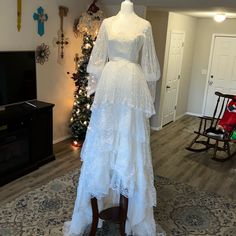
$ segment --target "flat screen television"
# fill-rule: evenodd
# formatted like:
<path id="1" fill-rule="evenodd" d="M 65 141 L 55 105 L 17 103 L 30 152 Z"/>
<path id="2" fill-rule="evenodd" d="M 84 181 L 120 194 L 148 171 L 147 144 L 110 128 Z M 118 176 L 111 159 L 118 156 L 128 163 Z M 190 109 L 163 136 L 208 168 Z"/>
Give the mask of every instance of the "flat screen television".
<path id="1" fill-rule="evenodd" d="M 0 107 L 12 104 L 14 104 L 37 99 L 36 71 L 35 55 L 35 51 L 11 51 L 7 52 L 0 52 Z"/>

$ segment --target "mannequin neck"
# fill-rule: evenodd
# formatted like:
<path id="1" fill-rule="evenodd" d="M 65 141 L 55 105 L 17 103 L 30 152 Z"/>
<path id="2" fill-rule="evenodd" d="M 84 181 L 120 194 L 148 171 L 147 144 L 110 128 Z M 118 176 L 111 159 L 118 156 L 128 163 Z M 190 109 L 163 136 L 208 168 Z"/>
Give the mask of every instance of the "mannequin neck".
<path id="1" fill-rule="evenodd" d="M 127 15 L 134 14 L 134 8 L 133 4 L 130 0 L 126 0 L 122 2 L 120 12 L 122 15 Z"/>

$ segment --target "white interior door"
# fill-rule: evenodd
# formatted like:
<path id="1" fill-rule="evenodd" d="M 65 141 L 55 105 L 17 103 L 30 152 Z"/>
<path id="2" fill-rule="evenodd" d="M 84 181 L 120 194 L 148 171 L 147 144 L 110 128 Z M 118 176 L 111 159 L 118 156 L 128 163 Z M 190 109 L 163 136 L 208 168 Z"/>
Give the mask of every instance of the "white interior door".
<path id="1" fill-rule="evenodd" d="M 205 109 L 204 114 L 210 116 L 212 115 L 216 104 L 216 99 L 215 92 L 218 91 L 223 93 L 232 94 L 236 94 L 236 37 L 225 37 L 220 36 L 216 37 L 215 36 L 212 56 L 208 84 Z"/>
<path id="2" fill-rule="evenodd" d="M 171 32 L 171 36 L 169 52 L 166 79 L 166 86 L 163 113 L 162 121 L 162 125 L 165 125 L 175 120 L 177 102 L 178 94 L 179 82 L 181 71 L 183 54 L 184 44 L 185 33 L 183 32 Z"/>

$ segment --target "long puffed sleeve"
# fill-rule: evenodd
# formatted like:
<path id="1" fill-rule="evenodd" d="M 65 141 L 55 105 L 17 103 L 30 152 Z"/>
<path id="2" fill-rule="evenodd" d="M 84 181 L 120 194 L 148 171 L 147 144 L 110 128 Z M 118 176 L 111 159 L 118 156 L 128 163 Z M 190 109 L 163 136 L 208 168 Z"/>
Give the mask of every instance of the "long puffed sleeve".
<path id="1" fill-rule="evenodd" d="M 93 49 L 90 58 L 87 68 L 87 71 L 90 75 L 88 79 L 88 84 L 87 91 L 89 95 L 90 95 L 95 92 L 97 84 L 98 81 L 101 75 L 108 58 L 108 48 L 107 46 L 108 40 L 104 21 L 103 21 L 99 30 L 99 32 Z"/>
<path id="2" fill-rule="evenodd" d="M 156 83 L 160 78 L 161 73 L 160 72 L 160 67 L 158 59 L 156 53 L 153 37 L 151 24 L 149 23 L 148 27 L 145 33 L 144 46 L 143 44 L 141 63 L 142 68 L 146 77 L 149 89 L 153 99 L 153 103 L 155 101 L 156 91 Z"/>

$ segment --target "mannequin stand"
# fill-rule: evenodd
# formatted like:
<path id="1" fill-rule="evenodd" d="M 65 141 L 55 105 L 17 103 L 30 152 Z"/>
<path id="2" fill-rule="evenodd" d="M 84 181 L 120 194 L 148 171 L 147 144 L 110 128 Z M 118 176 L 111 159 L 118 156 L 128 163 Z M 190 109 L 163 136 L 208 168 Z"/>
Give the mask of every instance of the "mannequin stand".
<path id="1" fill-rule="evenodd" d="M 88 236 L 95 236 L 98 224 L 98 222 L 99 218 L 103 220 L 115 222 L 113 223 L 121 225 L 120 226 L 120 234 L 121 236 L 125 236 L 125 226 L 127 217 L 128 205 L 128 198 L 127 198 L 122 195 L 120 195 L 120 202 L 119 206 L 110 208 L 104 210 L 99 213 L 98 208 L 97 200 L 96 198 L 92 198 L 91 201 L 93 216 L 92 226 L 91 228 L 90 235 Z"/>

